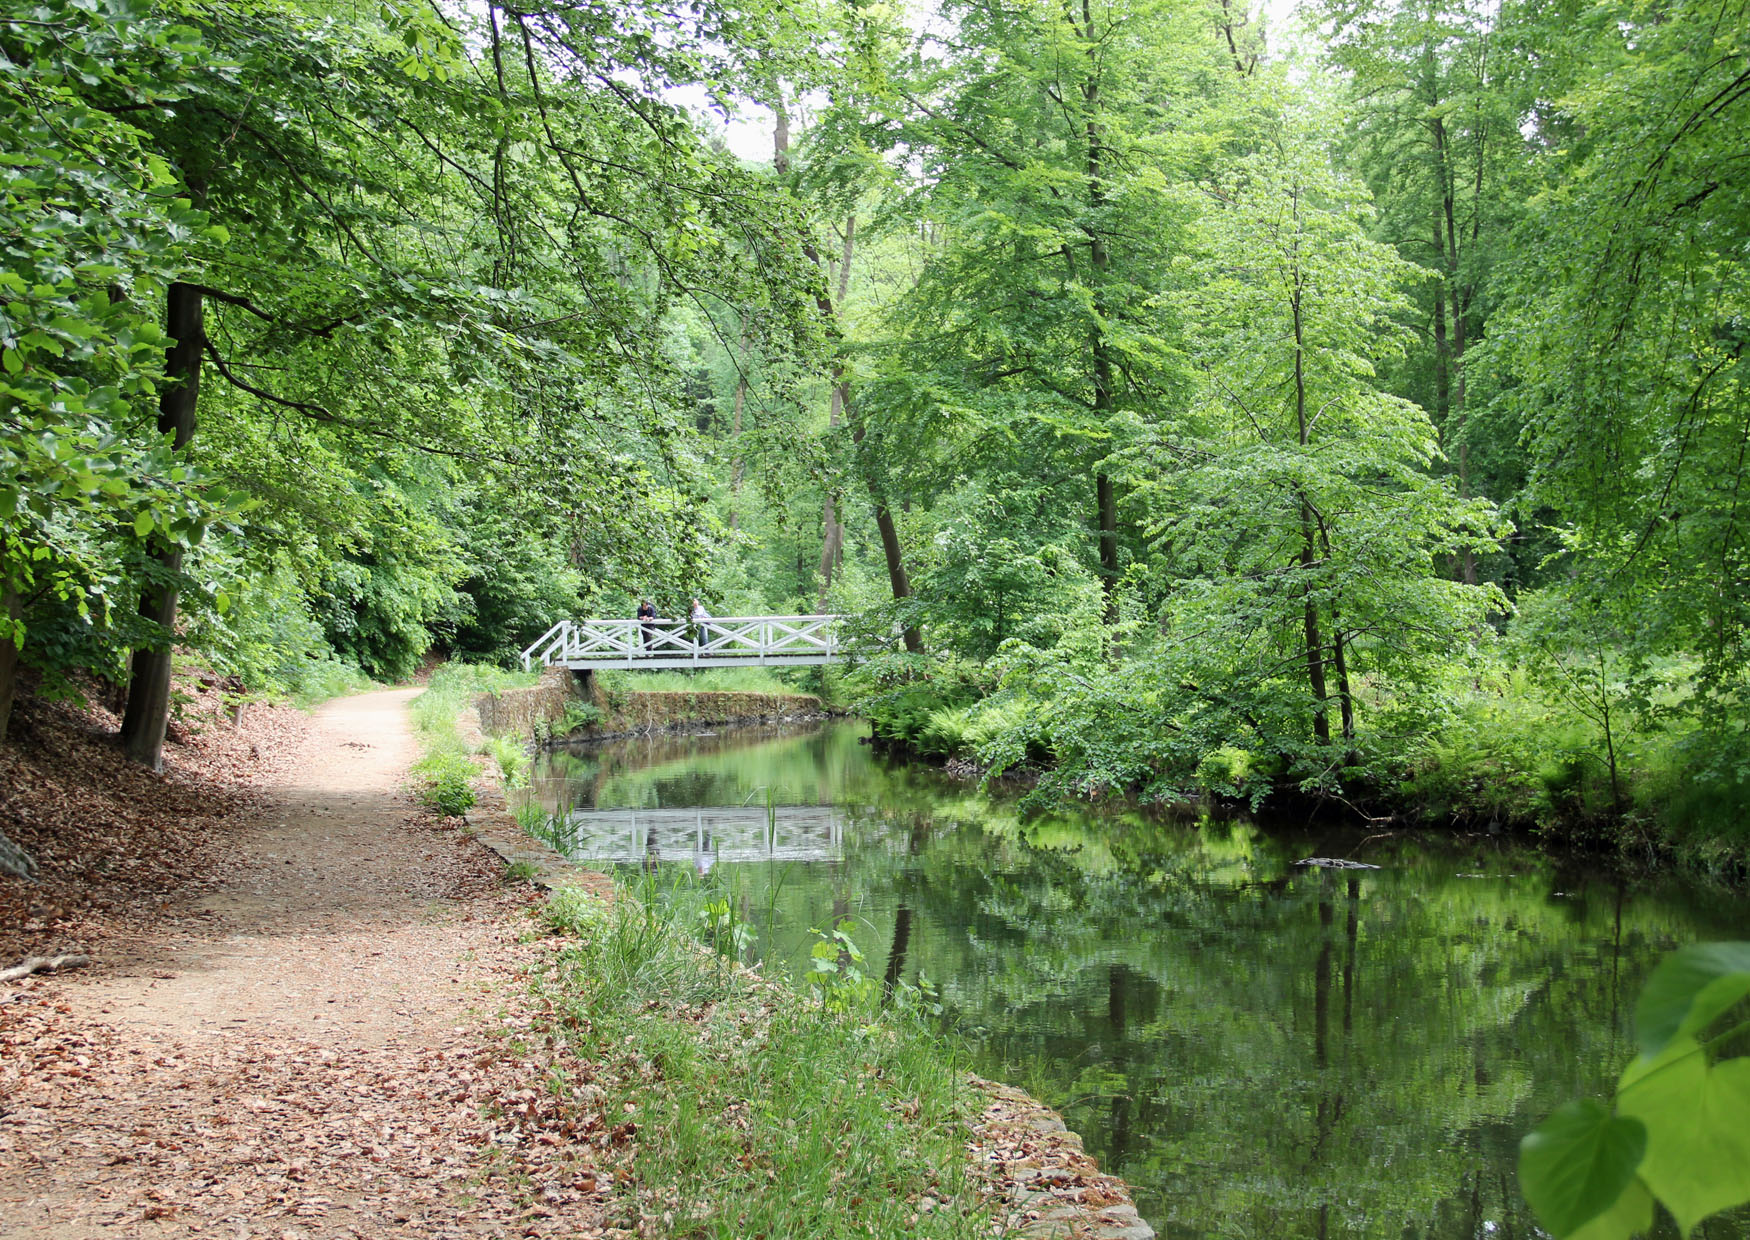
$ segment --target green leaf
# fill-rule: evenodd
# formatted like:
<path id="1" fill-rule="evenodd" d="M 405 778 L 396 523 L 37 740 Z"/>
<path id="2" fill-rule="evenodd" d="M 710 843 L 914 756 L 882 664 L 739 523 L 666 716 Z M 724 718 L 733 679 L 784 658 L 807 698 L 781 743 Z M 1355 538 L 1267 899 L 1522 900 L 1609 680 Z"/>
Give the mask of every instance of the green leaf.
<path id="1" fill-rule="evenodd" d="M 1644 987 L 1636 1007 L 1635 1023 L 1642 1056 L 1658 1056 L 1675 1037 L 1696 1032 L 1750 992 L 1750 942 L 1724 942 L 1692 945 L 1670 954 L 1657 966 Z"/>
<path id="2" fill-rule="evenodd" d="M 1750 1074 L 1750 1059 L 1732 1059 L 1711 1067 L 1703 1050 L 1689 1037 L 1675 1039 L 1658 1058 L 1637 1060 L 1625 1073 L 1618 1088 L 1618 1111 L 1645 1124 L 1647 1149 L 1639 1170 L 1640 1177 L 1671 1213 L 1686 1234 L 1705 1217 L 1750 1201 Z"/>
<path id="3" fill-rule="evenodd" d="M 1589 1100 L 1564 1104 L 1520 1142 L 1519 1174 L 1522 1191 L 1543 1226 L 1563 1240 L 1616 1207 L 1633 1179 L 1647 1147 L 1647 1131 L 1639 1120 L 1612 1115 L 1600 1102 Z"/>
<path id="4" fill-rule="evenodd" d="M 1638 1177 L 1621 1195 L 1614 1206 L 1576 1231 L 1568 1240 L 1620 1240 L 1652 1229 L 1654 1200 L 1644 1183 Z"/>
<path id="5" fill-rule="evenodd" d="M 152 531 L 154 524 L 152 516 L 148 513 L 141 513 L 134 520 L 134 530 L 137 537 L 144 538 Z"/>
<path id="6" fill-rule="evenodd" d="M 215 598 L 215 605 L 216 609 L 220 615 L 224 615 L 228 613 L 232 601 L 226 592 L 221 590 L 216 593 Z"/>

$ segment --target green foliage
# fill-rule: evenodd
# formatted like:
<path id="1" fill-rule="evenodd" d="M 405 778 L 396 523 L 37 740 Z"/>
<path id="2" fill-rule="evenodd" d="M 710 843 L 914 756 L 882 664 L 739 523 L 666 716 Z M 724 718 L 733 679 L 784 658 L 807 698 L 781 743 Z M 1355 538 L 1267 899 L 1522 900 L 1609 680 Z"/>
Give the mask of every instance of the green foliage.
<path id="1" fill-rule="evenodd" d="M 869 1010 L 878 994 L 879 984 L 863 970 L 865 956 L 850 936 L 851 920 L 838 921 L 830 930 L 815 929 L 806 984 L 828 1011 L 854 1013 Z"/>
<path id="2" fill-rule="evenodd" d="M 414 773 L 425 778 L 425 786 L 421 792 L 422 800 L 432 809 L 445 816 L 459 816 L 476 804 L 476 796 L 470 781 L 479 774 L 478 768 L 469 760 L 450 753 L 441 753 L 424 758 L 414 766 Z"/>
<path id="3" fill-rule="evenodd" d="M 1256 782 L 1251 779 L 1253 762 L 1251 754 L 1244 750 L 1224 745 L 1208 753 L 1198 762 L 1195 772 L 1196 783 L 1206 792 L 1219 796 L 1240 799 L 1257 790 Z"/>
<path id="4" fill-rule="evenodd" d="M 456 728 L 457 718 L 475 696 L 486 692 L 530 685 L 536 678 L 531 674 L 509 673 L 497 668 L 463 664 L 446 664 L 434 670 L 429 685 L 410 705 L 410 715 L 423 756 L 413 765 L 413 773 L 422 780 L 421 796 L 427 805 L 446 816 L 460 815 L 473 807 L 476 798 L 471 782 L 480 772 Z"/>
<path id="5" fill-rule="evenodd" d="M 1669 1210 L 1686 1236 L 1705 1218 L 1750 1201 L 1750 1132 L 1743 1119 L 1750 1111 L 1750 1057 L 1725 1055 L 1750 1028 L 1742 1002 L 1750 992 L 1750 943 L 1709 943 L 1682 948 L 1661 962 L 1644 986 L 1634 1014 L 1640 1055 L 1622 1074 L 1612 1108 L 1591 1100 L 1566 1104 L 1522 1140 L 1519 1171 L 1523 1191 L 1544 1226 L 1559 1239 L 1617 1240 L 1650 1230 L 1655 1199 Z"/>
<path id="6" fill-rule="evenodd" d="M 564 713 L 557 730 L 564 735 L 569 735 L 597 726 L 602 722 L 603 714 L 600 708 L 593 703 L 577 701 L 568 701 L 565 707 Z"/>
<path id="7" fill-rule="evenodd" d="M 968 661 L 889 653 L 860 666 L 851 677 L 852 692 L 860 695 L 857 699 L 859 711 L 871 720 L 876 737 L 906 743 L 923 752 L 947 756 L 953 754 L 959 739 L 958 725 L 954 710 L 968 706 L 995 686 L 991 673 Z M 953 735 L 935 728 L 955 729 Z"/>
<path id="8" fill-rule="evenodd" d="M 1746 25 L 1733 5 L 1685 2 L 1657 13 L 1627 2 L 1587 6 L 1572 20 L 1528 9 L 1518 32 L 1538 59 L 1536 133 L 1548 143 L 1544 190 L 1533 199 L 1500 286 L 1501 306 L 1482 361 L 1498 417 L 1522 433 L 1528 474 L 1526 503 L 1561 528 L 1559 567 L 1579 599 L 1619 600 L 1628 620 L 1616 638 L 1624 656 L 1689 653 L 1702 660 L 1695 709 L 1741 715 L 1749 605 L 1741 584 L 1750 513 L 1739 501 L 1750 465 L 1743 449 L 1746 229 L 1750 227 L 1750 193 L 1740 179 L 1716 177 L 1722 159 L 1736 158 L 1750 110 L 1739 79 Z"/>
<path id="9" fill-rule="evenodd" d="M 726 668 L 706 668 L 698 671 L 676 670 L 637 672 L 605 671 L 598 675 L 606 693 L 653 692 L 729 692 L 783 694 L 802 692 L 787 679 L 803 673 L 762 667 Z"/>

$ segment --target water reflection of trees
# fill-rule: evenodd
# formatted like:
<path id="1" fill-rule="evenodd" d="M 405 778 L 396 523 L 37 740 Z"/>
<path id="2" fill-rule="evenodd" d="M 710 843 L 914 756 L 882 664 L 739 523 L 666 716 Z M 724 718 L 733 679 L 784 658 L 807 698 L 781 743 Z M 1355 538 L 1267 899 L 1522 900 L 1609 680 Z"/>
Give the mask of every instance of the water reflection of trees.
<path id="1" fill-rule="evenodd" d="M 1061 1109 L 1093 1150 L 1136 1187 L 1145 1212 L 1166 1237 L 1498 1237 L 1533 1235 L 1512 1176 L 1517 1137 L 1560 1100 L 1603 1090 L 1628 1056 L 1627 1002 L 1662 949 L 1693 937 L 1743 935 L 1743 913 L 1651 887 L 1623 899 L 1620 884 L 1478 841 L 1443 850 L 1404 840 L 1382 842 L 1368 856 L 1390 868 L 1362 873 L 1294 869 L 1307 844 L 1245 822 L 1172 824 L 1136 814 L 1096 818 L 1066 813 L 1024 822 L 1013 806 L 912 770 L 881 768 L 861 748 L 759 746 L 735 773 L 706 765 L 719 788 L 788 782 L 836 797 L 849 815 L 841 858 L 821 867 L 746 865 L 722 875 L 771 959 L 806 960 L 810 929 L 847 916 L 869 966 L 890 986 L 926 973 L 976 1047 L 982 1071 L 1024 1084 Z M 798 769 L 813 761 L 842 764 L 808 780 Z M 1716 1224 L 1713 1240 L 1750 1234 Z"/>
<path id="2" fill-rule="evenodd" d="M 1204 1236 L 1434 1236 L 1531 1234 L 1511 1172 L 1518 1135 L 1557 1099 L 1603 1086 L 1629 1055 L 1618 998 L 1639 983 L 1619 977 L 1624 958 L 1638 975 L 1664 947 L 1692 934 L 1691 913 L 1648 898 L 1619 920 L 1615 906 L 1575 914 L 1572 900 L 1551 900 L 1547 865 L 1510 883 L 1459 880 L 1438 857 L 1388 873 L 1292 872 L 1267 838 L 1132 832 L 1128 846 L 1103 832 L 1096 848 L 1038 851 L 1002 873 L 982 872 L 944 855 L 944 873 L 926 885 L 924 917 L 959 918 L 965 927 L 952 963 L 932 963 L 994 1064 L 1065 1106 L 1074 1125 L 1141 1190 L 1162 1232 Z"/>

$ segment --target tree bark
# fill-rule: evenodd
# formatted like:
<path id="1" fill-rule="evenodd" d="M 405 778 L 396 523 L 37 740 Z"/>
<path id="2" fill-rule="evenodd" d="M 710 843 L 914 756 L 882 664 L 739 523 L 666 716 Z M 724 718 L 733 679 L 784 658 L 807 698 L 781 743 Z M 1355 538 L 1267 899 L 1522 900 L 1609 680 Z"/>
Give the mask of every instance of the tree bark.
<path id="1" fill-rule="evenodd" d="M 833 571 L 842 548 L 843 530 L 837 519 L 833 494 L 829 486 L 823 505 L 822 552 L 819 571 L 820 587 L 818 610 L 824 614 L 827 607 L 827 594 L 831 585 Z M 856 216 L 853 212 L 846 221 L 838 280 L 838 294 L 834 315 L 842 316 L 848 297 L 855 242 Z M 839 372 L 840 380 L 833 385 L 829 402 L 829 432 L 839 426 L 841 413 L 848 395 L 848 384 L 842 380 L 842 368 L 836 368 Z"/>
<path id="2" fill-rule="evenodd" d="M 120 733 L 125 755 L 157 771 L 162 769 L 162 751 L 170 703 L 170 684 L 178 598 L 176 581 L 181 569 L 183 549 L 155 536 L 149 554 L 164 579 L 148 585 L 143 593 L 139 614 L 162 630 L 162 643 L 134 651 L 127 699 Z M 201 292 L 193 285 L 173 282 L 167 293 L 166 328 L 172 342 L 167 354 L 166 383 L 160 399 L 159 432 L 172 435 L 173 450 L 182 451 L 195 433 L 204 332 L 204 304 Z"/>

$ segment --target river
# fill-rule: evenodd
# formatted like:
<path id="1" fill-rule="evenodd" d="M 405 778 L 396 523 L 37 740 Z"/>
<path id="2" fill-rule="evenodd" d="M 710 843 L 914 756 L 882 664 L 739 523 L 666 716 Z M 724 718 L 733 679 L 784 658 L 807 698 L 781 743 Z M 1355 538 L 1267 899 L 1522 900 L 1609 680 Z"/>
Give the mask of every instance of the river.
<path id="1" fill-rule="evenodd" d="M 566 849 L 579 859 L 643 868 L 727 895 L 753 935 L 748 952 L 776 967 L 806 970 L 817 930 L 845 921 L 870 979 L 931 986 L 981 1074 L 1023 1086 L 1061 1112 L 1105 1168 L 1129 1181 L 1141 1212 L 1165 1238 L 1468 1238 L 1538 1236 L 1515 1186 L 1518 1138 L 1563 1100 L 1604 1093 L 1632 1055 L 1630 1016 L 1643 977 L 1665 951 L 1694 940 L 1750 938 L 1750 906 L 1741 895 L 1668 875 L 1628 879 L 1486 836 L 1385 834 L 1229 817 L 1059 811 L 1028 817 L 1010 800 L 983 796 L 938 774 L 873 756 L 857 724 L 595 744 L 548 754 L 537 767 L 535 794 L 565 818 Z M 1306 856 L 1346 857 L 1379 866 L 1375 871 L 1295 867 Z M 1710 1223 L 1706 1240 L 1750 1238 L 1743 1213 Z"/>

